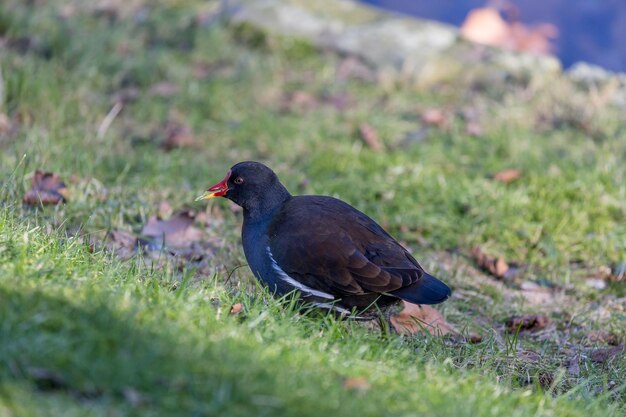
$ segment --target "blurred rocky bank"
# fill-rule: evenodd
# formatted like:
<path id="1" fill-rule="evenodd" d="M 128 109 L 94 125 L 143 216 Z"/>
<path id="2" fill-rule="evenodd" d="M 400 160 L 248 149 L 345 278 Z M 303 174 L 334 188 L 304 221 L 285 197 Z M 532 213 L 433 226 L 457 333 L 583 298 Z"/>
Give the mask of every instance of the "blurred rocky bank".
<path id="1" fill-rule="evenodd" d="M 558 59 L 553 56 L 517 52 L 485 46 L 465 40 L 456 27 L 441 23 L 388 12 L 351 0 L 223 0 L 221 4 L 221 15 L 233 25 L 259 31 L 263 35 L 287 37 L 303 40 L 318 48 L 356 57 L 378 73 L 384 82 L 402 82 L 418 87 L 427 87 L 443 83 L 479 84 L 521 82 L 543 83 L 565 78 L 583 90 L 602 90 L 608 103 L 626 107 L 626 74 L 614 73 L 593 65 L 581 63 L 564 72 Z"/>

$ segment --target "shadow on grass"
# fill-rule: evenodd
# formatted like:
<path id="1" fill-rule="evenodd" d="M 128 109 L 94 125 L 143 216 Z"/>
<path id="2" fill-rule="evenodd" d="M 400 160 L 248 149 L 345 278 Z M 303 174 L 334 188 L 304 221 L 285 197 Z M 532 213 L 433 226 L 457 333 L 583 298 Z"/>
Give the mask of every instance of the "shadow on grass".
<path id="1" fill-rule="evenodd" d="M 102 296 L 82 302 L 59 295 L 51 295 L 38 290 L 17 289 L 0 286 L 0 314 L 2 321 L 0 343 L 0 379 L 8 381 L 24 381 L 41 391 L 66 393 L 80 400 L 96 400 L 106 396 L 115 399 L 128 399 L 131 392 L 139 392 L 136 402 L 157 403 L 164 397 L 178 391 L 189 391 L 192 380 L 183 375 L 193 376 L 193 359 L 172 340 L 167 339 L 148 327 L 141 326 L 139 317 L 130 310 L 122 312 L 111 310 Z"/>

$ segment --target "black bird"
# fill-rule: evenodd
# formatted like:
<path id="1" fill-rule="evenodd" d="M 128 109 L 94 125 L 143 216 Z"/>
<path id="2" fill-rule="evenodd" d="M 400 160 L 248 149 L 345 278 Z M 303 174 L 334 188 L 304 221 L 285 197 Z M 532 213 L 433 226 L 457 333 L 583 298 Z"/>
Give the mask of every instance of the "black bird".
<path id="1" fill-rule="evenodd" d="M 275 294 L 282 295 L 298 290 L 303 300 L 318 307 L 330 309 L 345 315 L 376 305 L 382 307 L 401 300 L 417 304 L 436 304 L 445 301 L 451 293 L 447 285 L 425 272 L 416 260 L 380 226 L 366 215 L 343 201 L 327 196 L 292 196 L 271 169 L 259 162 L 240 162 L 230 169 L 223 180 L 210 188 L 198 200 L 224 196 L 243 208 L 243 220 L 242 238 L 245 255 L 253 274 Z"/>

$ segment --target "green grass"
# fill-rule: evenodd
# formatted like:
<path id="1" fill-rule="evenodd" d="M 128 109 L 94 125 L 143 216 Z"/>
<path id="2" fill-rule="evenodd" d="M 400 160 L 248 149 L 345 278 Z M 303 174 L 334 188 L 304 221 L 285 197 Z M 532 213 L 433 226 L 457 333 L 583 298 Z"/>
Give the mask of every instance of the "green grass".
<path id="1" fill-rule="evenodd" d="M 335 77 L 341 57 L 316 51 L 301 42 L 260 36 L 247 28 L 194 24 L 205 2 L 162 0 L 140 9 L 134 1 L 119 7 L 116 20 L 94 14 L 95 2 L 77 2 L 72 16 L 59 17 L 64 1 L 50 1 L 33 8 L 13 0 L 0 5 L 0 37 L 32 39 L 35 46 L 24 52 L 9 47 L 0 49 L 0 68 L 5 87 L 0 108 L 19 128 L 0 137 L 0 415 L 325 415 L 424 415 L 441 416 L 624 415 L 626 359 L 621 354 L 602 364 L 589 360 L 589 349 L 605 345 L 582 342 L 590 330 L 608 330 L 624 341 L 623 281 L 599 292 L 584 283 L 600 267 L 626 261 L 626 120 L 620 110 L 594 101 L 562 79 L 526 84 L 492 84 L 482 91 L 464 82 L 419 90 Z M 447 319 L 465 331 L 477 331 L 484 335 L 482 343 L 471 344 L 371 332 L 357 324 L 297 311 L 291 300 L 274 300 L 255 285 L 245 263 L 239 242 L 240 219 L 222 200 L 209 203 L 204 236 L 219 242 L 215 254 L 200 266 L 171 258 L 158 262 L 138 255 L 124 262 L 88 239 L 102 239 L 108 229 L 139 231 L 161 202 L 203 210 L 193 199 L 235 163 L 249 158 L 270 164 L 292 192 L 336 195 L 368 213 L 409 246 L 430 270 L 453 286 L 456 295 L 441 308 Z M 69 184 L 69 203 L 41 209 L 22 206 L 21 199 L 36 168 L 57 172 Z M 474 270 L 468 253 L 476 245 L 527 267 L 517 281 L 501 283 Z M 502 327 L 508 316 L 540 312 L 552 318 L 554 326 L 539 334 L 506 335 Z M 322 102 L 314 109 L 283 108 L 282 94 L 304 90 L 316 97 L 346 97 L 351 104 L 343 110 Z M 159 147 L 168 120 L 193 129 L 199 146 L 166 152 Z M 434 106 L 451 114 L 447 128 L 430 127 L 422 141 L 405 141 L 406 136 L 423 128 L 419 113 Z M 517 287 L 522 279 L 556 285 L 557 293 L 550 303 L 529 302 Z M 128 102 L 103 135 L 96 133 L 119 93 L 132 88 L 139 93 L 137 100 Z M 356 130 L 365 121 L 377 131 L 388 150 L 376 153 L 362 144 Z M 475 109 L 486 133 L 478 138 L 467 136 L 460 112 Z M 493 174 L 508 167 L 522 170 L 522 178 L 506 186 L 492 179 Z M 161 81 L 176 84 L 179 93 L 164 97 L 149 94 L 150 88 Z M 365 390 L 344 388 L 344 380 L 359 377 L 369 381 Z M 245 307 L 243 314 L 230 317 L 230 306 L 240 301 Z M 203 79 L 193 74 L 202 65 L 213 72 Z M 538 352 L 539 360 L 525 360 L 522 351 Z M 572 361 L 579 361 L 580 373 L 568 372 Z"/>

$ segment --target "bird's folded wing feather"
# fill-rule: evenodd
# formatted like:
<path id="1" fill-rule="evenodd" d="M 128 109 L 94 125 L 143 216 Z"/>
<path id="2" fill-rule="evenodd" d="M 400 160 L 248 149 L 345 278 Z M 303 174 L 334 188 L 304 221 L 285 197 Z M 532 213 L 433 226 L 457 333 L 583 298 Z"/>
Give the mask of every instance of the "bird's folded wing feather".
<path id="1" fill-rule="evenodd" d="M 372 292 L 390 292 L 410 285 L 419 280 L 423 272 L 418 263 L 394 240 L 374 222 L 363 214 L 350 207 L 351 211 L 335 210 L 327 204 L 317 209 L 307 207 L 291 209 L 288 216 L 280 216 L 270 228 L 270 250 L 281 269 L 291 277 L 314 289 L 349 295 L 357 295 Z"/>

